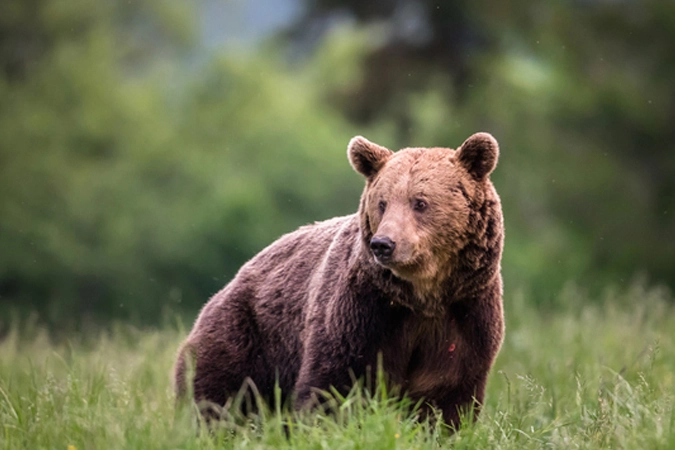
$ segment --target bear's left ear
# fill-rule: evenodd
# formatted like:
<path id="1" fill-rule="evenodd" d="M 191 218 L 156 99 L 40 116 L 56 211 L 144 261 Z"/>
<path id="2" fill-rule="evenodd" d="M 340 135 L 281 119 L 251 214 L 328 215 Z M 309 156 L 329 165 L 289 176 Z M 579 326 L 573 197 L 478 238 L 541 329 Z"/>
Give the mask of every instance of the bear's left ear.
<path id="1" fill-rule="evenodd" d="M 486 179 L 496 166 L 499 154 L 499 146 L 496 140 L 490 133 L 480 132 L 474 134 L 467 139 L 457 151 L 456 158 L 461 165 L 478 181 Z"/>
<path id="2" fill-rule="evenodd" d="M 349 141 L 348 150 L 348 158 L 353 168 L 370 180 L 383 166 L 386 162 L 394 153 L 388 149 L 373 143 L 361 136 L 356 136 Z"/>

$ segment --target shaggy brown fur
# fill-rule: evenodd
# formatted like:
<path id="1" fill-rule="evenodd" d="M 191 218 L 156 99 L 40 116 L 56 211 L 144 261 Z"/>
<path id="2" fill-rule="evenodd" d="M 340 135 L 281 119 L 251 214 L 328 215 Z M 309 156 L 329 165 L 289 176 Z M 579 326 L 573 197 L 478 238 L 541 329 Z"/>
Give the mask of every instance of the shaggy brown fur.
<path id="1" fill-rule="evenodd" d="M 502 288 L 500 265 L 503 242 L 503 222 L 499 198 L 488 177 L 497 163 L 498 143 L 488 133 L 476 133 L 457 150 L 442 148 L 410 148 L 394 153 L 359 136 L 349 143 L 348 154 L 352 166 L 367 179 L 358 213 L 306 226 L 279 239 L 244 265 L 234 279 L 205 305 L 179 354 L 174 375 L 179 396 L 186 394 L 186 355 L 193 354 L 195 374 L 192 387 L 195 399 L 224 404 L 250 379 L 264 397 L 271 398 L 276 380 L 284 394 L 293 394 L 298 408 L 313 404 L 317 390 L 327 390 L 332 386 L 345 393 L 354 380 L 376 366 L 379 353 L 388 379 L 415 400 L 420 398 L 440 409 L 447 424 L 459 425 L 459 414 L 479 407 L 483 400 L 487 377 L 503 338 Z"/>

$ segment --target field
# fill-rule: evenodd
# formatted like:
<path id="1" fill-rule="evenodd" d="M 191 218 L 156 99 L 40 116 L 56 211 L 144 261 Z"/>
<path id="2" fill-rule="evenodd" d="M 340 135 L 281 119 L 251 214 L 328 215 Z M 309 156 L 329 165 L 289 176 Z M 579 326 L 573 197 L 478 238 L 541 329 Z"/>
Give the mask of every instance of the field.
<path id="1" fill-rule="evenodd" d="M 558 307 L 544 311 L 533 308 L 525 295 L 506 296 L 507 333 L 503 348 L 490 379 L 485 407 L 478 421 L 451 436 L 441 427 L 415 421 L 401 404 L 387 398 L 385 393 L 367 394 L 355 392 L 343 402 L 336 416 L 315 414 L 299 417 L 286 411 L 272 410 L 250 420 L 231 419 L 213 433 L 199 432 L 189 409 L 175 410 L 170 375 L 176 348 L 186 332 L 181 326 L 168 325 L 159 330 L 140 330 L 121 324 L 107 330 L 53 343 L 44 331 L 31 326 L 13 330 L 0 344 L 0 448 L 13 449 L 208 449 L 212 448 L 375 449 L 489 448 L 494 449 L 584 448 L 675 449 L 675 339 L 675 306 L 668 294 L 658 289 L 645 289 L 639 283 L 621 292 L 609 290 L 599 298 L 589 299 L 585 293 L 571 287 L 562 292 Z"/>

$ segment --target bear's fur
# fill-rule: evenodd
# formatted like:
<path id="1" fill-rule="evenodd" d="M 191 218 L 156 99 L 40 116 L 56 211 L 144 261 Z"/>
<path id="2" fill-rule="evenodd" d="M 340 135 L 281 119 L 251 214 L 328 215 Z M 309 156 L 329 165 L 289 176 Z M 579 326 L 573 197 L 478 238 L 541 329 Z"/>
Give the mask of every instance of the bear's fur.
<path id="1" fill-rule="evenodd" d="M 367 179 L 357 214 L 308 225 L 280 238 L 243 266 L 233 280 L 207 302 L 179 354 L 175 370 L 177 395 L 192 391 L 196 401 L 205 400 L 223 405 L 246 384 L 253 384 L 264 398 L 272 399 L 275 382 L 301 408 L 315 403 L 317 392 L 333 387 L 345 393 L 355 380 L 378 366 L 378 357 L 390 383 L 412 398 L 440 408 L 447 424 L 458 426 L 460 414 L 473 410 L 475 418 L 484 397 L 487 376 L 502 342 L 504 331 L 500 266 L 503 243 L 503 220 L 499 198 L 488 177 L 497 164 L 499 150 L 496 140 L 485 132 L 470 136 L 458 150 L 443 148 L 408 148 L 394 153 L 359 136 L 351 140 L 347 151 L 352 166 Z M 185 384 L 189 360 L 195 364 L 191 390 Z"/>

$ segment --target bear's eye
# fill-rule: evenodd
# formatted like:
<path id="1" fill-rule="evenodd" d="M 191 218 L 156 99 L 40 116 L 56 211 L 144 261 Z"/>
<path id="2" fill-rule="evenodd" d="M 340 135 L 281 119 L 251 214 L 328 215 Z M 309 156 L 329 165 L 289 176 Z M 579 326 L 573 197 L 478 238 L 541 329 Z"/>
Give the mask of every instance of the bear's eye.
<path id="1" fill-rule="evenodd" d="M 415 199 L 413 202 L 413 209 L 418 212 L 422 212 L 426 210 L 428 207 L 428 203 L 425 201 L 421 199 Z"/>
<path id="2" fill-rule="evenodd" d="M 379 200 L 378 207 L 379 211 L 382 215 L 384 213 L 387 205 L 385 201 L 381 200 L 380 202 Z"/>

